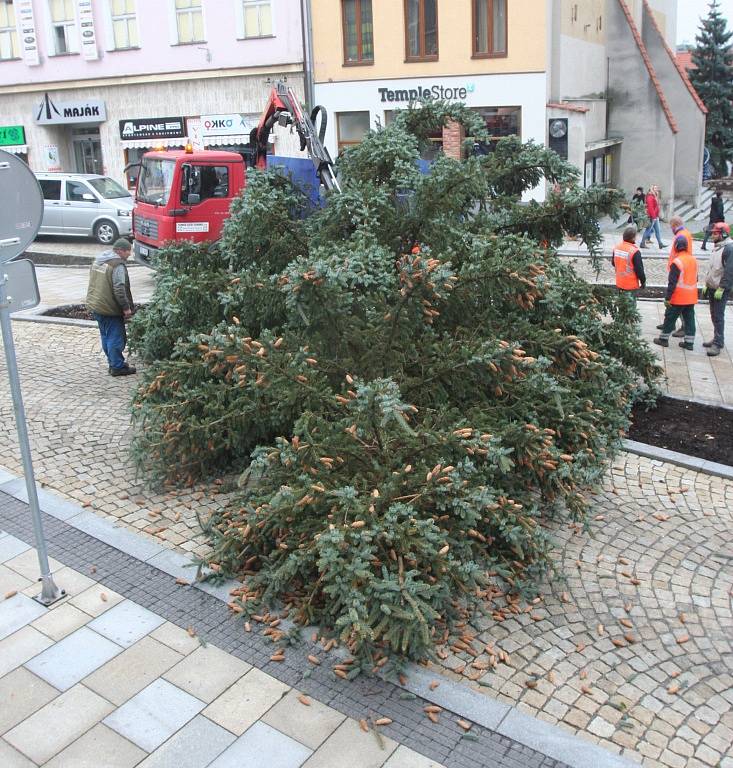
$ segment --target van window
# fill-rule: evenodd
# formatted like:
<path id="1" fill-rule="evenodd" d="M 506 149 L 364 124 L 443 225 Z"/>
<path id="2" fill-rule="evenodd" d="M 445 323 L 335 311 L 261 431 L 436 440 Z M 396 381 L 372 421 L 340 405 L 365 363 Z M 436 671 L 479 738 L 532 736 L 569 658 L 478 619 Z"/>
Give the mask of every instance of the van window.
<path id="1" fill-rule="evenodd" d="M 107 177 L 89 179 L 89 184 L 105 199 L 116 199 L 130 197 L 130 193 L 114 180 Z"/>
<path id="2" fill-rule="evenodd" d="M 76 202 L 92 202 L 92 201 L 84 199 L 83 195 L 87 194 L 91 195 L 92 193 L 86 185 L 76 182 L 66 181 L 66 197 L 67 201 Z"/>
<path id="3" fill-rule="evenodd" d="M 181 202 L 187 203 L 189 194 L 199 194 L 200 202 L 212 198 L 227 198 L 229 194 L 229 170 L 227 166 L 213 166 L 191 165 L 187 174 L 183 174 L 182 179 Z"/>
<path id="4" fill-rule="evenodd" d="M 61 180 L 44 179 L 40 179 L 39 183 L 45 200 L 60 200 L 61 194 Z"/>

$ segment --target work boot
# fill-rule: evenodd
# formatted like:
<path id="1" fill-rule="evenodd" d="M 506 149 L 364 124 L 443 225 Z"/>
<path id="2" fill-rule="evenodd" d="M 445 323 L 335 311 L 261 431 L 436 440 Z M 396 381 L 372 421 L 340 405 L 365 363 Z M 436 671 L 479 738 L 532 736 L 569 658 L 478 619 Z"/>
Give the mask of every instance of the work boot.
<path id="1" fill-rule="evenodd" d="M 680 328 L 680 329 L 674 331 L 671 335 L 676 338 L 683 338 L 685 335 L 684 329 Z"/>
<path id="2" fill-rule="evenodd" d="M 686 350 L 691 351 L 694 349 L 694 344 L 689 342 L 679 342 L 679 347 Z"/>
<path id="3" fill-rule="evenodd" d="M 708 350 L 707 355 L 711 357 L 714 357 L 719 355 L 721 351 L 721 348 L 714 344 L 712 344 Z"/>
<path id="4" fill-rule="evenodd" d="M 663 324 L 660 324 L 655 327 L 659 330 L 662 330 L 664 326 Z"/>
<path id="5" fill-rule="evenodd" d="M 663 347 L 669 347 L 669 343 L 668 339 L 664 339 L 660 337 L 659 338 L 655 338 L 653 339 L 653 343 Z"/>
<path id="6" fill-rule="evenodd" d="M 668 247 L 668 245 L 663 243 L 660 243 L 658 247 L 660 248 L 658 249 L 664 249 Z"/>
<path id="7" fill-rule="evenodd" d="M 708 342 L 703 342 L 702 346 L 705 348 L 711 348 L 714 344 L 714 342 L 710 341 Z"/>
<path id="8" fill-rule="evenodd" d="M 134 366 L 130 366 L 126 364 L 126 365 L 120 368 L 113 368 L 110 372 L 112 376 L 124 376 L 131 375 L 136 373 L 136 369 Z"/>

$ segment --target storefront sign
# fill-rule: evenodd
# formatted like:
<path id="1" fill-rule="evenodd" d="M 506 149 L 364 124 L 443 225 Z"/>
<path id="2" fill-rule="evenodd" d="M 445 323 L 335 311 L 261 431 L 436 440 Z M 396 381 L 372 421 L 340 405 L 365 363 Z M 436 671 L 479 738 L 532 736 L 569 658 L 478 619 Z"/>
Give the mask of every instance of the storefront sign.
<path id="1" fill-rule="evenodd" d="M 35 24 L 32 0 L 15 0 L 16 27 L 24 63 L 29 66 L 36 66 L 40 64 L 36 26 Z"/>
<path id="2" fill-rule="evenodd" d="M 67 102 L 54 102 L 47 93 L 36 109 L 35 120 L 38 124 L 46 124 L 100 123 L 106 121 L 106 110 L 104 101 L 90 100 Z"/>
<path id="3" fill-rule="evenodd" d="M 80 34 L 82 53 L 85 60 L 97 60 L 99 56 L 96 40 L 92 4 L 92 0 L 77 0 L 77 16 Z"/>
<path id="4" fill-rule="evenodd" d="M 441 100 L 449 101 L 453 100 L 464 101 L 469 94 L 474 92 L 475 84 L 470 83 L 462 86 L 448 87 L 441 85 L 433 85 L 419 86 L 407 89 L 403 88 L 396 88 L 392 89 L 385 87 L 377 88 L 381 98 L 381 102 L 405 102 L 418 101 Z"/>
<path id="5" fill-rule="evenodd" d="M 247 122 L 242 114 L 223 114 L 219 115 L 202 115 L 200 119 L 201 123 L 202 134 L 204 137 L 248 134 L 252 126 Z"/>
<path id="6" fill-rule="evenodd" d="M 201 122 L 200 118 L 188 118 L 186 121 L 187 132 L 188 138 L 194 151 L 199 151 L 204 150 L 205 146 L 203 140 Z"/>
<path id="7" fill-rule="evenodd" d="M 25 145 L 25 134 L 23 126 L 0 126 L 0 146 L 8 146 Z"/>
<path id="8" fill-rule="evenodd" d="M 119 121 L 120 135 L 122 140 L 132 140 L 146 138 L 154 139 L 159 138 L 182 138 L 185 136 L 184 117 L 164 117 L 160 118 L 130 119 Z"/>
<path id="9" fill-rule="evenodd" d="M 50 172 L 61 171 L 62 169 L 59 157 L 59 149 L 57 145 L 46 145 L 44 148 L 44 152 L 45 170 Z"/>

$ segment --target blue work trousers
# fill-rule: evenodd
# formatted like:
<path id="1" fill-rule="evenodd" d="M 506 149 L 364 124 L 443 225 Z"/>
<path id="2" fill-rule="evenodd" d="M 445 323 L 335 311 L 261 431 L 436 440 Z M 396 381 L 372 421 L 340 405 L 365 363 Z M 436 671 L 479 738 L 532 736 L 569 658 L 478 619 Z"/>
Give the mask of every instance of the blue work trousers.
<path id="1" fill-rule="evenodd" d="M 724 337 L 725 315 L 726 307 L 730 292 L 728 289 L 724 290 L 722 298 L 717 301 L 713 296 L 715 289 L 708 289 L 709 307 L 714 330 L 714 334 L 713 343 L 722 350 L 725 346 Z"/>
<path id="2" fill-rule="evenodd" d="M 123 354 L 127 341 L 125 324 L 122 316 L 109 316 L 92 313 L 94 318 L 97 322 L 99 328 L 102 348 L 108 360 L 109 367 L 113 369 L 120 369 L 125 367 L 126 363 Z"/>

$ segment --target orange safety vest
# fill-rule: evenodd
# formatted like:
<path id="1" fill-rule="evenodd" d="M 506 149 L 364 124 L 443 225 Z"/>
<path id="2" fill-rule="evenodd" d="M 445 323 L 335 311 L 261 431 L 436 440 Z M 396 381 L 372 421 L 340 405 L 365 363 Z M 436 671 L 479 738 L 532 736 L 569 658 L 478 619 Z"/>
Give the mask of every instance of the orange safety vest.
<path id="1" fill-rule="evenodd" d="M 697 259 L 690 253 L 682 252 L 671 262 L 678 267 L 680 271 L 679 279 L 671 298 L 670 303 L 677 306 L 686 306 L 698 304 L 698 291 L 697 282 L 698 278 L 697 269 Z"/>
<path id="2" fill-rule="evenodd" d="M 687 228 L 683 228 L 674 233 L 673 234 L 672 243 L 669 256 L 667 269 L 669 269 L 676 256 L 682 253 L 688 253 L 693 256 L 693 239 L 691 234 Z M 678 236 L 683 236 L 687 239 L 688 247 L 685 252 L 679 252 L 675 251 L 675 242 Z"/>
<path id="3" fill-rule="evenodd" d="M 613 259 L 616 276 L 616 287 L 622 290 L 635 290 L 640 287 L 640 283 L 634 269 L 632 257 L 639 248 L 633 243 L 623 241 L 616 245 L 613 252 Z"/>

